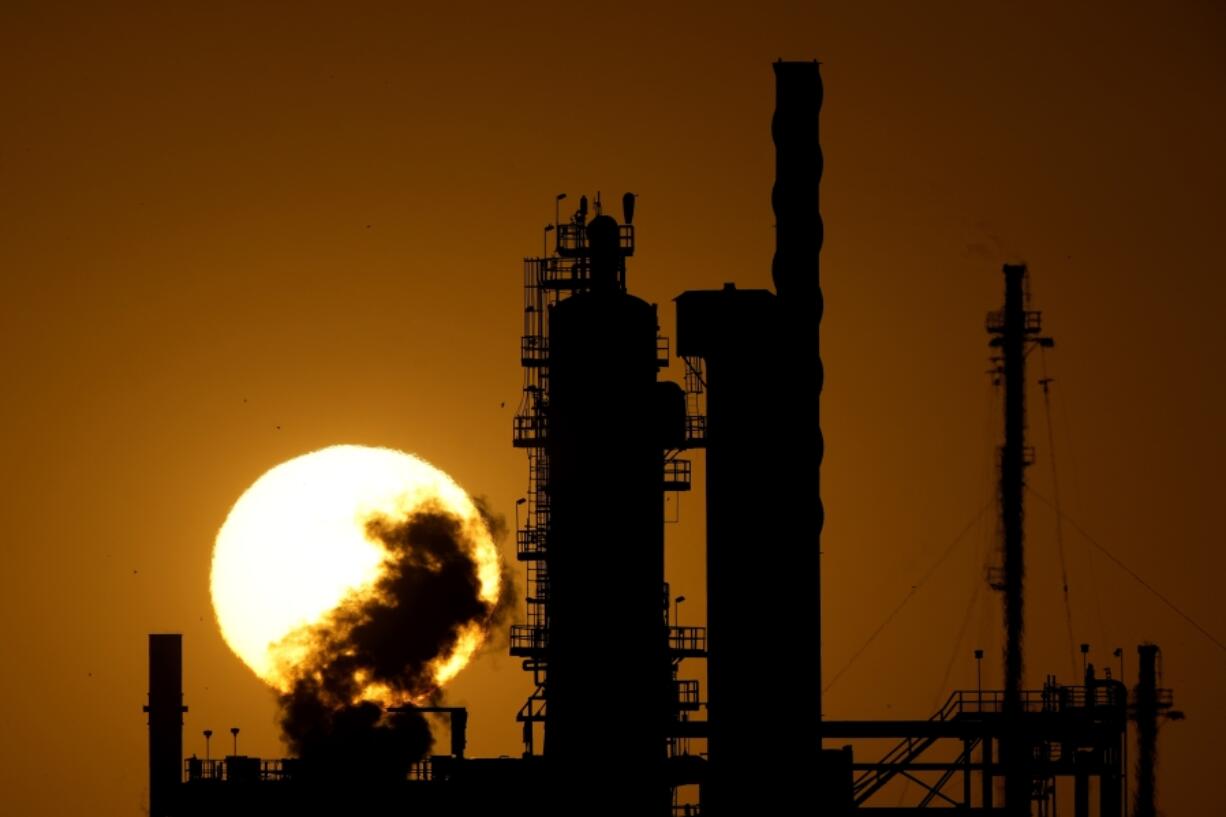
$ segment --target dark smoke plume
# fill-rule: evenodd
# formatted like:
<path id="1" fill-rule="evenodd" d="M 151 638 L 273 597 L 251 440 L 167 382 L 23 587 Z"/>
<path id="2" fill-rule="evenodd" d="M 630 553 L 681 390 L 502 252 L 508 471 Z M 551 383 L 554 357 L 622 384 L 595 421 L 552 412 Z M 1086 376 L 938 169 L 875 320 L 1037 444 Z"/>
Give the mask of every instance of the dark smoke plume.
<path id="1" fill-rule="evenodd" d="M 489 639 L 486 644 L 486 650 L 495 650 L 506 649 L 509 637 L 509 616 L 518 604 L 518 596 L 513 575 L 505 562 L 500 559 L 499 564 L 501 579 L 501 592 L 496 609 L 492 610 L 489 620 Z M 493 511 L 489 501 L 484 495 L 472 497 L 473 504 L 485 523 L 495 544 L 502 543 L 509 532 L 509 528 L 506 517 Z"/>
<path id="2" fill-rule="evenodd" d="M 425 716 L 411 708 L 390 714 L 370 701 L 355 702 L 366 685 L 379 685 L 391 691 L 396 699 L 438 698 L 431 662 L 452 652 L 463 629 L 476 623 L 488 630 L 500 624 L 511 604 L 506 591 L 494 606 L 481 599 L 478 566 L 470 554 L 475 550 L 461 518 L 436 505 L 425 505 L 404 521 L 376 514 L 366 521 L 367 536 L 382 542 L 388 551 L 383 573 L 371 591 L 344 603 L 326 619 L 291 635 L 283 644 L 310 648 L 307 660 L 295 668 L 292 690 L 280 697 L 282 731 L 290 747 L 313 777 L 322 776 L 403 778 L 412 762 L 425 756 L 433 744 Z M 478 508 L 493 534 L 506 526 L 481 503 Z M 501 566 L 504 590 L 510 587 L 505 567 Z"/>

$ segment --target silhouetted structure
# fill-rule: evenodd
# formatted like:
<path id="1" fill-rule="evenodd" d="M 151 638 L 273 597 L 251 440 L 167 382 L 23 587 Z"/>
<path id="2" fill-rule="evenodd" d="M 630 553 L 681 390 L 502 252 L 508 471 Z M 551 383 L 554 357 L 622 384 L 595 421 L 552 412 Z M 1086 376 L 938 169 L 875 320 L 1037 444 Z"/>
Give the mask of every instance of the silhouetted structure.
<path id="1" fill-rule="evenodd" d="M 1152 644 L 1142 644 L 1137 647 L 1139 658 L 1138 681 L 1134 694 L 1132 706 L 1132 716 L 1136 723 L 1137 741 L 1137 752 L 1133 817 L 1157 817 L 1156 773 L 1158 762 L 1157 741 L 1159 724 L 1162 719 L 1179 720 L 1183 718 L 1183 713 L 1174 709 L 1172 690 L 1161 687 L 1161 672 L 1160 668 L 1161 652 L 1157 646 Z"/>
<path id="2" fill-rule="evenodd" d="M 611 216 L 599 214 L 586 226 L 584 238 L 574 250 L 587 263 L 587 286 L 552 307 L 549 314 L 549 382 L 545 447 L 549 458 L 548 490 L 552 517 L 547 537 L 548 617 L 545 756 L 558 780 L 583 791 L 614 813 L 667 815 L 670 795 L 663 776 L 671 693 L 664 569 L 663 488 L 665 447 L 679 447 L 684 433 L 684 400 L 679 386 L 658 382 L 656 307 L 624 291 L 624 260 L 634 245 L 620 241 L 621 227 Z M 613 729 L 593 729 L 595 712 L 618 721 Z M 555 805 L 558 815 L 574 809 L 573 797 Z M 631 671 L 610 668 L 610 659 Z"/>
<path id="3" fill-rule="evenodd" d="M 999 494 L 1003 552 L 1003 576 L 997 586 L 1004 594 L 1005 641 L 1004 670 L 1005 689 L 1004 710 L 1008 732 L 1001 747 L 1002 759 L 1005 766 L 1006 810 L 1015 817 L 1029 814 L 1032 792 L 1028 758 L 1031 752 L 1020 732 L 1024 662 L 1023 637 L 1024 633 L 1023 594 L 1025 568 L 1024 547 L 1024 470 L 1033 461 L 1025 442 L 1026 414 L 1025 362 L 1028 345 L 1052 346 L 1051 339 L 1035 337 L 1041 329 L 1041 313 L 1027 309 L 1026 272 L 1025 265 L 1004 265 L 1005 295 L 1003 310 L 988 314 L 987 329 L 993 336 L 990 346 L 1001 349 L 998 375 L 1004 386 L 1004 443 L 1000 450 L 999 467 Z"/>
<path id="4" fill-rule="evenodd" d="M 995 760 L 1004 740 L 1020 736 L 1031 751 L 1025 768 L 1031 784 L 1025 812 L 1029 815 L 1031 802 L 1038 804 L 1040 814 L 1051 813 L 1058 777 L 1073 778 L 1077 791 L 1085 793 L 1084 783 L 1090 776 L 1099 778 L 1099 817 L 1121 817 L 1122 745 L 1126 711 L 1126 690 L 1120 682 L 1088 674 L 1081 686 L 1066 686 L 1050 681 L 1040 690 L 1023 690 L 1020 695 L 1020 712 L 1006 713 L 1004 690 L 955 691 L 931 718 L 919 721 L 825 721 L 823 728 L 828 738 L 897 740 L 878 762 L 854 762 L 853 800 L 858 808 L 868 807 L 873 797 L 903 776 L 919 788 L 919 800 L 914 806 L 889 808 L 870 807 L 874 814 L 908 811 L 937 803 L 974 814 L 1008 814 L 1008 805 L 1003 810 L 994 802 L 994 784 L 1007 769 Z M 1075 812 L 1076 817 L 1088 816 L 1088 812 Z M 1089 809 L 1088 793 L 1083 804 Z"/>
<path id="5" fill-rule="evenodd" d="M 148 702 L 144 709 L 149 716 L 149 817 L 167 817 L 176 813 L 177 795 L 182 777 L 182 715 L 188 710 L 183 704 L 182 681 L 182 636 L 178 634 L 150 634 L 149 639 L 149 683 Z"/>
<path id="6" fill-rule="evenodd" d="M 515 420 L 515 445 L 528 449 L 530 478 L 525 525 L 517 534 L 517 554 L 528 566 L 528 623 L 512 628 L 512 651 L 534 675 L 536 690 L 519 713 L 527 756 L 536 752 L 535 724 L 544 724 L 544 757 L 553 779 L 554 813 L 574 809 L 574 787 L 625 813 L 665 814 L 669 807 L 667 751 L 679 704 L 673 670 L 680 651 L 670 649 L 669 593 L 664 580 L 663 491 L 688 489 L 689 462 L 675 456 L 685 443 L 685 397 L 679 385 L 657 381 L 657 370 L 667 363 L 667 344 L 659 337 L 656 307 L 626 293 L 626 259 L 634 253 L 633 195 L 623 197 L 624 225 L 603 212 L 598 194 L 591 222 L 586 195 L 569 221 L 554 225 L 555 245 L 552 255 L 525 260 L 525 331 L 520 354 L 526 371 L 524 400 Z M 615 729 L 593 729 L 593 716 L 598 706 L 619 723 Z M 634 672 L 609 671 L 610 658 Z M 692 653 L 701 653 L 696 630 Z"/>
<path id="7" fill-rule="evenodd" d="M 1157 661 L 1158 649 L 1153 644 L 1138 645 L 1139 665 L 1138 681 L 1135 698 L 1135 715 L 1137 723 L 1137 759 L 1136 792 L 1134 802 L 1134 817 L 1156 817 L 1155 801 L 1156 789 L 1155 782 L 1158 704 Z"/>
<path id="8" fill-rule="evenodd" d="M 820 363 L 817 331 L 822 309 L 818 260 L 823 236 L 818 207 L 821 166 L 817 129 L 822 89 L 817 63 L 775 63 L 777 105 L 772 130 L 776 145 L 777 177 L 772 196 L 777 225 L 773 276 L 777 291 L 739 290 L 729 283 L 722 290 L 685 292 L 677 298 L 678 353 L 701 378 L 706 397 L 708 648 L 708 752 L 711 767 L 701 796 L 704 814 L 734 814 L 751 802 L 764 813 L 810 810 L 820 799 L 811 778 L 819 763 L 821 710 L 819 538 L 823 519 L 818 482 L 822 448 L 819 424 Z M 786 658 L 789 694 L 787 719 L 766 714 L 763 656 Z"/>
<path id="9" fill-rule="evenodd" d="M 584 195 L 568 220 L 555 216 L 552 251 L 524 262 L 523 400 L 514 419 L 514 443 L 528 454 L 529 480 L 515 551 L 527 569 L 527 621 L 512 627 L 510 650 L 533 676 L 535 689 L 516 716 L 524 728 L 522 758 L 467 758 L 467 712 L 459 707 L 406 708 L 385 713 L 359 702 L 328 723 L 326 752 L 272 762 L 239 755 L 180 761 L 183 749 L 180 636 L 150 636 L 150 803 L 154 817 L 226 814 L 571 814 L 585 809 L 618 815 L 848 814 L 863 808 L 885 815 L 941 803 L 975 815 L 1053 814 L 1059 777 L 1071 778 L 1074 817 L 1090 817 L 1096 780 L 1099 817 L 1122 817 L 1123 750 L 1129 711 L 1125 685 L 1088 669 L 1078 685 L 1023 685 L 1023 471 L 1032 459 L 1025 441 L 1025 355 L 1031 344 L 1051 345 L 1029 305 L 1025 266 L 1005 266 L 1005 307 L 987 318 L 1005 397 L 1004 441 L 999 464 L 1003 564 L 990 581 L 1005 593 L 1005 689 L 956 691 L 933 717 L 918 721 L 824 720 L 821 705 L 820 538 L 822 533 L 819 327 L 823 309 L 818 263 L 824 233 L 819 212 L 821 77 L 816 62 L 775 63 L 777 103 L 771 130 L 776 147 L 774 291 L 735 288 L 684 292 L 677 299 L 677 354 L 684 362 L 684 388 L 657 378 L 670 352 L 659 332 L 656 307 L 627 292 L 626 261 L 635 253 L 634 194 L 623 195 L 621 224 Z M 708 627 L 681 627 L 664 573 L 664 497 L 691 487 L 691 448 L 706 448 Z M 374 724 L 384 717 L 419 721 L 424 711 L 450 716 L 450 753 L 422 756 L 408 771 L 371 756 Z M 1157 689 L 1154 648 L 1144 647 L 1134 712 L 1139 734 L 1138 816 L 1152 815 L 1157 714 L 1169 708 L 1169 692 Z M 823 750 L 823 739 L 888 740 L 891 746 L 877 761 L 856 760 L 851 747 Z M 918 803 L 880 808 L 880 793 L 904 778 L 917 785 Z M 709 700 L 702 702 L 697 681 L 680 677 L 684 660 L 708 658 Z M 775 657 L 787 662 L 781 678 L 765 662 Z"/>

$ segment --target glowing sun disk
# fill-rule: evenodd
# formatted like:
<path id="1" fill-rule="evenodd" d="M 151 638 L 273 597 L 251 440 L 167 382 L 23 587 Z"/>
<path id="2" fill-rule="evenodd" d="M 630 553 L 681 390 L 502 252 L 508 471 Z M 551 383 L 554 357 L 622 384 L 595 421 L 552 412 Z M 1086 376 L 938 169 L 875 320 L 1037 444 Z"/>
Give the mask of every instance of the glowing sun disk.
<path id="1" fill-rule="evenodd" d="M 371 594 L 387 563 L 387 546 L 368 536 L 366 522 L 376 515 L 394 521 L 403 520 L 425 504 L 438 507 L 461 520 L 476 565 L 480 599 L 493 607 L 500 593 L 501 569 L 496 548 L 483 518 L 468 495 L 445 473 L 415 456 L 390 449 L 355 446 L 335 446 L 307 454 L 274 467 L 257 480 L 234 505 L 216 538 L 211 575 L 211 592 L 218 623 L 226 643 L 261 679 L 283 692 L 289 688 L 293 668 L 305 659 L 307 647 L 288 636 L 321 621 L 345 601 Z M 441 686 L 456 675 L 479 649 L 486 635 L 479 624 L 462 627 L 454 649 L 431 662 L 435 683 Z M 362 696 L 377 701 L 389 696 L 385 686 L 369 684 Z"/>

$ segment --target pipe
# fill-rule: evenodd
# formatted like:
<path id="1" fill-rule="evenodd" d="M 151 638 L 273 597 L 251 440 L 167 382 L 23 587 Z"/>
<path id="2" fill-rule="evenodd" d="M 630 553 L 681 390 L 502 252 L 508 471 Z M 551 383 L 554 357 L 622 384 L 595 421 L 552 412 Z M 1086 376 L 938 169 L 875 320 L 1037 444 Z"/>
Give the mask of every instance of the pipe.
<path id="1" fill-rule="evenodd" d="M 1135 691 L 1135 715 L 1137 726 L 1137 745 L 1136 788 L 1134 800 L 1134 817 L 1156 817 L 1156 785 L 1158 706 L 1157 659 L 1159 651 L 1158 646 L 1151 644 L 1138 645 L 1139 662 L 1138 681 Z"/>
<path id="2" fill-rule="evenodd" d="M 149 817 L 167 817 L 174 812 L 181 780 L 183 714 L 188 709 L 183 705 L 182 684 L 182 636 L 178 634 L 150 634 L 148 638 L 149 652 L 149 681 L 148 704 L 142 708 L 149 716 Z"/>

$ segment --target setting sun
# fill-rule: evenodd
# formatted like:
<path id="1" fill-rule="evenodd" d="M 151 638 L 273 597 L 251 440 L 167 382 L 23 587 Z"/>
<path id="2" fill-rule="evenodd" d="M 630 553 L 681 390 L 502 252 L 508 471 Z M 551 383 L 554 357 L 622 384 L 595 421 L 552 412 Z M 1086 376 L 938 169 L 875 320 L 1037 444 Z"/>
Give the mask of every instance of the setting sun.
<path id="1" fill-rule="evenodd" d="M 217 620 L 227 644 L 262 680 L 284 693 L 306 673 L 315 672 L 320 660 L 320 627 L 328 626 L 332 649 L 348 650 L 343 644 L 349 630 L 365 622 L 364 605 L 398 606 L 403 600 L 386 598 L 385 579 L 397 569 L 398 554 L 376 532 L 401 524 L 428 508 L 456 519 L 457 543 L 472 564 L 477 598 L 492 610 L 500 596 L 501 578 L 497 551 L 484 518 L 467 494 L 449 476 L 418 457 L 391 449 L 336 445 L 298 457 L 265 472 L 237 501 L 217 536 L 212 565 L 211 590 Z M 454 636 L 429 663 L 427 681 L 439 687 L 461 670 L 485 639 L 481 621 L 458 622 Z M 358 697 L 393 705 L 413 696 L 394 692 L 359 669 L 352 673 Z M 342 609 L 345 625 L 335 624 Z"/>

